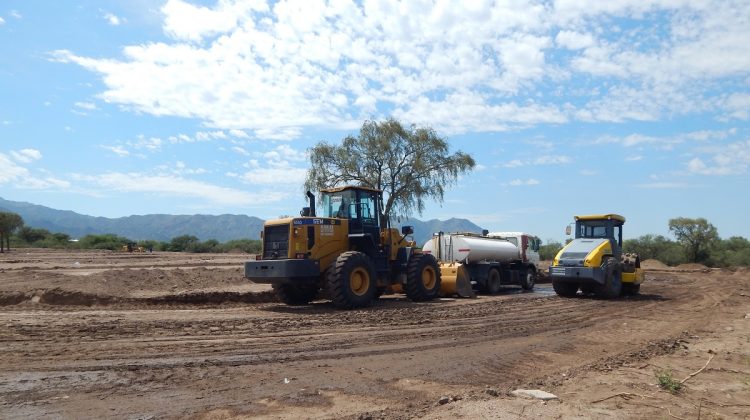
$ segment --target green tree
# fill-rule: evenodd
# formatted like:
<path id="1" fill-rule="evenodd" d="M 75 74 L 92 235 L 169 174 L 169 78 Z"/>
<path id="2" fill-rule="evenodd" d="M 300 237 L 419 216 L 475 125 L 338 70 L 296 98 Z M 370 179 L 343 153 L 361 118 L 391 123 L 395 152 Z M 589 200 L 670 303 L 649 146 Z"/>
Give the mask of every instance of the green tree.
<path id="1" fill-rule="evenodd" d="M 638 254 L 641 260 L 654 259 L 658 260 L 670 266 L 678 265 L 686 262 L 686 256 L 682 246 L 678 243 L 661 235 L 656 235 L 648 234 L 637 238 L 625 240 L 623 244 L 623 251 L 629 253 L 634 253 Z"/>
<path id="2" fill-rule="evenodd" d="M 16 213 L 6 212 L 0 212 L 0 252 L 4 252 L 3 247 L 4 243 L 8 251 L 10 251 L 10 238 L 13 232 L 19 228 L 23 227 L 24 223 L 22 217 Z"/>
<path id="3" fill-rule="evenodd" d="M 712 245 L 719 240 L 717 229 L 704 218 L 699 218 L 695 219 L 682 217 L 669 220 L 669 229 L 675 237 L 685 248 L 689 262 L 703 262 L 709 260 L 709 251 Z"/>
<path id="4" fill-rule="evenodd" d="M 85 236 L 79 240 L 79 247 L 83 249 L 108 249 L 113 251 L 121 249 L 123 245 L 133 242 L 129 239 L 113 234 L 99 234 L 97 235 L 91 234 Z"/>
<path id="5" fill-rule="evenodd" d="M 199 240 L 196 236 L 190 235 L 181 235 L 172 239 L 168 247 L 168 251 L 178 252 L 189 251 L 201 242 Z"/>
<path id="6" fill-rule="evenodd" d="M 40 241 L 50 236 L 50 232 L 46 229 L 34 228 L 29 226 L 25 226 L 21 228 L 17 234 L 20 239 L 27 244 L 32 244 L 36 242 Z"/>
<path id="7" fill-rule="evenodd" d="M 715 245 L 711 252 L 711 261 L 713 265 L 724 267 L 750 266 L 750 241 L 743 237 L 731 237 L 728 239 L 719 241 Z"/>
<path id="8" fill-rule="evenodd" d="M 393 216 L 408 216 L 415 211 L 420 214 L 424 209 L 426 199 L 434 199 L 439 202 L 443 200 L 445 188 L 455 183 L 460 175 L 474 168 L 475 162 L 471 156 L 460 151 L 450 154 L 448 142 L 429 127 L 404 126 L 394 118 L 379 122 L 365 120 L 358 136 L 347 136 L 340 145 L 320 142 L 310 150 L 311 166 L 307 173 L 305 189 L 315 191 L 326 188 L 351 184 L 384 190 L 385 202 L 381 221 L 385 222 Z"/>
<path id="9" fill-rule="evenodd" d="M 541 246 L 539 250 L 540 260 L 544 260 L 546 261 L 553 260 L 559 251 L 563 248 L 563 244 L 557 241 L 552 241 L 548 243 Z"/>

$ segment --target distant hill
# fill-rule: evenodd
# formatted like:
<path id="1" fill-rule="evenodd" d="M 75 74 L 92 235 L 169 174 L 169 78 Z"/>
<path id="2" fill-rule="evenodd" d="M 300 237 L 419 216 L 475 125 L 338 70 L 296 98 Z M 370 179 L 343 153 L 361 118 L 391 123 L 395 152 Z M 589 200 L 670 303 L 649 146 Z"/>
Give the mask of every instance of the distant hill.
<path id="1" fill-rule="evenodd" d="M 152 239 L 162 241 L 168 241 L 180 235 L 193 235 L 202 240 L 215 239 L 222 242 L 234 239 L 258 239 L 264 221 L 260 218 L 243 215 L 172 215 L 162 214 L 138 215 L 116 218 L 95 217 L 64 210 L 58 210 L 35 204 L 11 201 L 0 198 L 0 211 L 7 211 L 17 213 L 23 218 L 26 225 L 51 231 L 65 233 L 74 238 L 79 238 L 85 235 L 111 233 L 135 240 Z M 481 232 L 481 228 L 468 220 L 453 218 L 445 221 L 437 220 L 422 221 L 415 219 L 410 219 L 400 224 L 414 226 L 414 238 L 421 247 L 436 231 L 451 232 L 461 231 Z"/>

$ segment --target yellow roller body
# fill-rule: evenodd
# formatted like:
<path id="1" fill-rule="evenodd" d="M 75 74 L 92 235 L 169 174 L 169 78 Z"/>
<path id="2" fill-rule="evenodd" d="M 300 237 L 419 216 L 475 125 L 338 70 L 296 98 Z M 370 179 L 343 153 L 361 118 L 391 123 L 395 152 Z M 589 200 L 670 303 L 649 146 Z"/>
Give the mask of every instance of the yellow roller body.
<path id="1" fill-rule="evenodd" d="M 441 281 L 440 294 L 444 297 L 456 295 L 460 297 L 476 297 L 471 285 L 470 277 L 465 267 L 459 263 L 440 263 Z"/>

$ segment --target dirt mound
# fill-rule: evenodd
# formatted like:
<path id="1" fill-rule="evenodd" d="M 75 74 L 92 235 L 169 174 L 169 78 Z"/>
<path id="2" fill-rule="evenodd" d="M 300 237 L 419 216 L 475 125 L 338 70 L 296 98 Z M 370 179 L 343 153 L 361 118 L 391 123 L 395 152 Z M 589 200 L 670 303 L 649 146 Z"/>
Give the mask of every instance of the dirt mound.
<path id="1" fill-rule="evenodd" d="M 32 292 L 0 292 L 0 306 L 6 306 L 27 303 L 60 306 L 103 306 L 119 304 L 136 305 L 172 305 L 177 304 L 210 305 L 229 303 L 263 303 L 278 302 L 277 296 L 272 291 L 254 292 L 227 292 L 223 291 L 211 292 L 204 291 L 165 295 L 142 298 L 133 298 L 104 295 L 55 288 L 48 290 L 40 290 Z"/>
<path id="2" fill-rule="evenodd" d="M 641 267 L 644 269 L 666 269 L 670 268 L 669 266 L 656 259 L 648 259 L 641 262 Z"/>
<path id="3" fill-rule="evenodd" d="M 702 264 L 694 263 L 688 263 L 684 264 L 681 264 L 676 267 L 677 269 L 684 270 L 703 270 L 708 269 L 708 267 Z"/>

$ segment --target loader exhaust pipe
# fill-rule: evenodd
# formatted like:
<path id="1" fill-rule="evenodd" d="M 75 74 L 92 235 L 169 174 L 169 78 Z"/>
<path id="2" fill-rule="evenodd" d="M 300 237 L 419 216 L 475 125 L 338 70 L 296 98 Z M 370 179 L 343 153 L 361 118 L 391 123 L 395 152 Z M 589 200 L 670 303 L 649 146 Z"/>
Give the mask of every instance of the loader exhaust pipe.
<path id="1" fill-rule="evenodd" d="M 310 216 L 315 217 L 316 215 L 315 199 L 315 195 L 310 191 L 309 190 L 305 193 L 309 199 L 309 209 L 310 207 L 309 214 Z"/>

